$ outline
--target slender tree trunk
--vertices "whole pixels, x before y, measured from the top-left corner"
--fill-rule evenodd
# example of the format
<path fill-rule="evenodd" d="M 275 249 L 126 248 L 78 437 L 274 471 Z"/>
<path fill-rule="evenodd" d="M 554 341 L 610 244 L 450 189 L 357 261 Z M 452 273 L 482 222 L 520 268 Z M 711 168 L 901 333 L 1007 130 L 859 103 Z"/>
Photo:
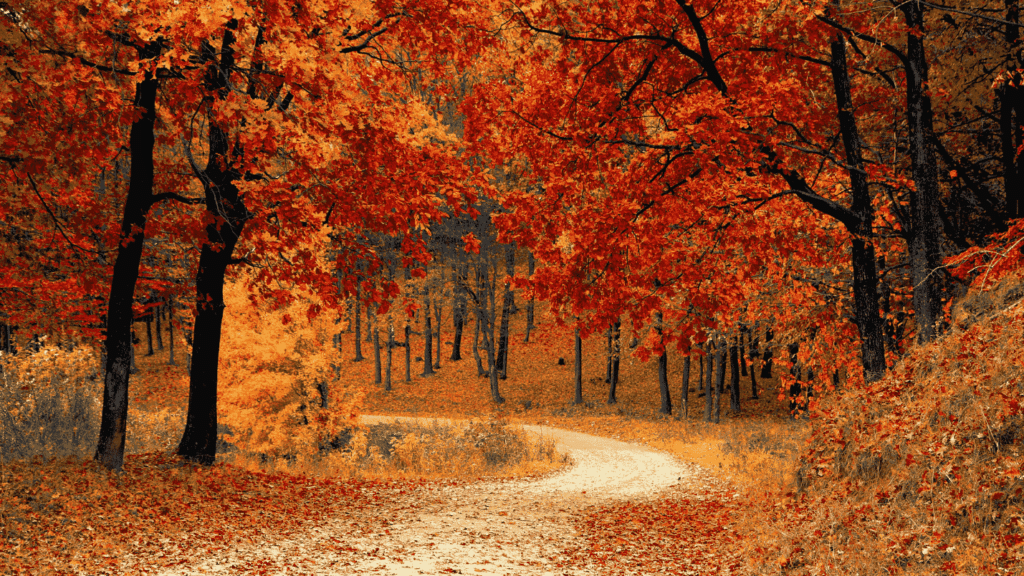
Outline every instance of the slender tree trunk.
<path fill-rule="evenodd" d="M 721 393 L 724 387 L 724 383 L 726 367 L 726 359 L 727 347 L 725 341 L 720 341 L 717 347 L 715 381 L 713 399 L 713 410 L 712 421 L 717 424 L 720 420 Z"/>
<path fill-rule="evenodd" d="M 440 297 L 436 297 L 433 302 L 434 314 L 434 321 L 435 329 L 434 333 L 435 337 L 435 345 L 434 350 L 435 354 L 434 367 L 435 371 L 441 369 L 441 351 L 442 347 L 441 340 L 441 326 L 443 299 Z"/>
<path fill-rule="evenodd" d="M 382 384 L 382 372 L 380 348 L 379 328 L 376 321 L 374 321 L 371 329 L 372 333 L 372 341 L 374 361 L 374 384 Z"/>
<path fill-rule="evenodd" d="M 361 288 L 357 285 L 355 299 L 353 304 L 354 308 L 355 351 L 354 362 L 365 360 L 362 352 L 361 327 L 360 298 Z"/>
<path fill-rule="evenodd" d="M 488 375 L 483 366 L 482 359 L 479 350 L 479 342 L 481 334 L 481 323 L 479 319 L 479 311 L 478 316 L 474 323 L 474 337 L 472 349 L 473 354 L 478 370 L 478 376 L 486 376 Z"/>
<path fill-rule="evenodd" d="M 686 420 L 688 416 L 688 406 L 690 379 L 691 359 L 692 355 L 688 353 L 684 358 L 682 378 L 680 405 L 679 409 L 676 414 L 676 420 Z"/>
<path fill-rule="evenodd" d="M 509 343 L 509 325 L 512 309 L 514 305 L 514 294 L 511 284 L 506 284 L 503 297 L 501 319 L 499 327 L 498 350 L 498 362 L 499 378 L 503 380 L 507 378 L 507 363 Z M 510 245 L 505 249 L 506 271 L 506 275 L 511 278 L 514 274 L 514 247 Z"/>
<path fill-rule="evenodd" d="M 583 403 L 582 374 L 582 341 L 580 335 L 580 330 L 577 325 L 574 332 L 574 354 L 575 358 L 574 365 L 574 397 L 573 404 L 578 405 Z"/>
<path fill-rule="evenodd" d="M 739 348 L 739 362 L 741 374 L 743 376 L 747 376 L 746 347 L 744 343 L 744 338 L 748 336 L 748 331 L 744 328 L 742 328 L 738 336 Z"/>
<path fill-rule="evenodd" d="M 453 361 L 461 360 L 461 347 L 463 332 L 467 311 L 466 287 L 468 283 L 468 263 L 461 263 L 457 266 L 453 292 L 455 300 L 453 304 L 453 327 L 454 329 L 452 353 L 450 359 Z"/>
<path fill-rule="evenodd" d="M 494 316 L 494 312 L 496 308 L 496 288 L 490 279 L 484 263 L 480 263 L 478 267 L 478 293 L 485 301 L 482 306 L 478 306 L 477 321 L 480 326 L 480 332 L 482 333 L 487 360 L 488 371 L 492 400 L 497 404 L 504 403 L 504 398 L 500 395 L 496 361 L 496 354 Z"/>
<path fill-rule="evenodd" d="M 123 463 L 128 406 L 129 377 L 132 349 L 131 334 L 134 293 L 138 278 L 145 235 L 147 215 L 152 203 L 154 174 L 153 160 L 156 93 L 159 85 L 152 73 L 147 72 L 143 81 L 137 84 L 134 103 L 143 113 L 132 124 L 129 140 L 131 167 L 128 191 L 122 219 L 121 238 L 114 264 L 106 318 L 104 390 L 99 438 L 94 458 L 103 466 L 112 470 L 120 470 Z"/>
<path fill-rule="evenodd" d="M 526 328 L 525 332 L 524 343 L 528 343 L 531 331 L 535 328 L 534 324 L 535 304 L 535 299 L 531 296 L 527 303 L 526 312 Z M 531 251 L 527 251 L 528 275 L 531 279 L 535 269 L 535 257 Z"/>
<path fill-rule="evenodd" d="M 613 357 L 612 340 L 612 328 L 610 324 L 606 331 L 606 373 L 605 382 L 609 384 L 611 383 L 612 362 Z"/>
<path fill-rule="evenodd" d="M 151 356 L 155 354 L 154 347 L 154 342 L 152 329 L 153 319 L 153 314 L 152 309 L 145 318 L 145 322 L 147 333 L 147 351 L 146 356 Z"/>
<path fill-rule="evenodd" d="M 740 369 L 739 371 L 740 362 L 739 358 L 740 356 L 738 347 L 735 343 L 729 350 L 731 371 L 730 376 L 730 409 L 732 413 L 736 414 L 740 413 Z"/>
<path fill-rule="evenodd" d="M 765 340 L 764 349 L 762 355 L 763 363 L 760 377 L 769 379 L 772 378 L 772 359 L 773 355 L 772 348 L 770 343 L 773 339 L 773 333 L 771 328 L 767 328 L 765 334 Z"/>
<path fill-rule="evenodd" d="M 705 379 L 703 383 L 705 399 L 704 414 L 704 421 L 709 423 L 713 421 L 714 407 L 714 383 L 713 372 L 715 362 L 714 361 L 716 350 L 713 337 L 706 342 L 706 364 Z"/>
<path fill-rule="evenodd" d="M 175 348 L 174 323 L 174 302 L 173 295 L 169 295 L 167 304 L 168 314 L 168 319 L 167 323 L 168 327 L 168 340 L 169 354 L 168 365 L 176 365 L 174 352 Z"/>
<path fill-rule="evenodd" d="M 407 321 L 404 329 L 405 341 L 404 339 L 405 355 L 405 382 L 411 382 L 411 327 Z"/>
<path fill-rule="evenodd" d="M 433 369 L 433 352 L 432 347 L 433 335 L 431 313 L 431 305 L 429 289 L 425 287 L 424 292 L 424 324 L 423 335 L 424 339 L 423 368 L 422 376 L 425 377 L 433 376 L 435 373 Z"/>
<path fill-rule="evenodd" d="M 619 319 L 617 319 L 610 329 L 610 334 L 611 338 L 610 342 L 611 350 L 609 372 L 609 391 L 608 404 L 613 404 L 617 403 L 616 393 L 619 376 L 619 367 L 621 351 L 621 343 L 620 332 L 621 324 Z"/>
<path fill-rule="evenodd" d="M 388 330 L 388 336 L 386 358 L 386 366 L 384 376 L 384 387 L 385 391 L 392 391 L 392 362 L 393 350 L 395 345 L 393 319 L 389 315 Z"/>
<path fill-rule="evenodd" d="M 672 410 L 670 393 L 668 379 L 668 356 L 665 348 L 663 336 L 663 316 L 661 312 L 656 312 L 656 330 L 662 347 L 662 351 L 658 358 L 658 372 L 659 388 L 661 399 L 660 414 L 671 414 Z"/>
<path fill-rule="evenodd" d="M 162 302 L 156 309 L 155 323 L 156 341 L 157 342 L 156 349 L 162 351 L 164 348 L 162 333 L 162 318 L 164 311 L 164 305 Z"/>

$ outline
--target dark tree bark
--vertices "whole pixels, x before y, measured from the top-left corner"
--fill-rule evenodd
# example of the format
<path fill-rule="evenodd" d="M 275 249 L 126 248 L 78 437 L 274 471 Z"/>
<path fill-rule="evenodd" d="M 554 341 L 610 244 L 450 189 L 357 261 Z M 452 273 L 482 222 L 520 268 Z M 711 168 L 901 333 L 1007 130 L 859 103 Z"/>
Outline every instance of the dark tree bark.
<path fill-rule="evenodd" d="M 496 299 L 496 288 L 493 281 L 489 277 L 489 273 L 486 262 L 479 262 L 477 268 L 477 322 L 483 338 L 484 346 L 487 357 L 487 364 L 492 400 L 497 404 L 503 403 L 504 399 L 500 394 L 498 376 L 496 366 L 495 319 Z"/>
<path fill-rule="evenodd" d="M 735 343 L 729 350 L 730 364 L 730 409 L 732 413 L 737 414 L 740 412 L 740 362 L 739 358 L 740 356 L 738 347 Z"/>
<path fill-rule="evenodd" d="M 453 361 L 461 360 L 461 347 L 463 332 L 467 311 L 466 287 L 468 286 L 468 263 L 460 263 L 456 270 L 453 294 L 455 301 L 453 304 L 453 325 L 454 331 L 452 353 L 450 359 Z"/>
<path fill-rule="evenodd" d="M 145 316 L 145 322 L 147 334 L 147 351 L 146 356 L 151 356 L 155 354 L 154 347 L 154 343 L 152 327 L 153 321 L 153 313 L 152 310 Z"/>
<path fill-rule="evenodd" d="M 193 461 L 208 465 L 214 462 L 216 455 L 217 431 L 217 393 L 219 354 L 224 307 L 224 281 L 227 268 L 232 262 L 234 248 L 250 215 L 245 206 L 236 183 L 242 176 L 233 165 L 228 131 L 218 123 L 211 108 L 208 112 L 208 161 L 203 173 L 204 189 L 207 213 L 222 218 L 223 222 L 211 222 L 206 229 L 207 238 L 201 249 L 196 282 L 196 315 L 193 335 L 194 339 L 188 408 L 185 431 L 177 450 L 178 454 Z M 210 46 L 205 46 L 210 63 L 206 77 L 207 88 L 222 100 L 228 95 L 227 81 L 234 67 L 234 33 L 238 21 L 231 21 L 225 28 L 222 48 L 217 62 Z"/>
<path fill-rule="evenodd" d="M 580 335 L 580 328 L 576 327 L 574 333 L 574 354 L 575 358 L 574 365 L 574 397 L 573 404 L 578 405 L 583 403 L 582 374 L 582 341 Z"/>
<path fill-rule="evenodd" d="M 354 308 L 355 351 L 354 362 L 358 362 L 365 359 L 362 351 L 361 328 L 360 297 L 361 288 L 357 285 L 355 299 L 353 304 Z"/>
<path fill-rule="evenodd" d="M 174 300 L 173 295 L 169 295 L 167 304 L 168 316 L 168 340 L 169 354 L 168 365 L 176 365 L 174 352 L 175 348 L 174 325 Z"/>
<path fill-rule="evenodd" d="M 535 328 L 534 324 L 535 304 L 535 299 L 531 296 L 527 303 L 526 312 L 526 328 L 525 332 L 524 343 L 528 343 L 531 331 Z M 532 252 L 527 251 L 528 275 L 531 279 L 535 269 L 535 258 Z"/>
<path fill-rule="evenodd" d="M 508 362 L 508 350 L 510 342 L 509 335 L 509 326 L 512 309 L 514 305 L 514 293 L 511 284 L 506 284 L 503 296 L 501 318 L 499 332 L 497 362 L 497 368 L 499 372 L 499 378 L 503 380 L 507 378 Z M 506 274 L 510 277 L 514 276 L 514 247 L 510 245 L 506 249 L 505 259 L 506 263 Z"/>
<path fill-rule="evenodd" d="M 429 289 L 425 287 L 424 292 L 424 324 L 423 337 L 424 335 L 423 371 L 421 375 L 425 377 L 433 376 L 435 373 L 433 369 L 433 356 L 432 345 L 433 335 L 431 319 L 431 305 Z"/>
<path fill-rule="evenodd" d="M 742 329 L 739 334 L 738 339 L 739 360 L 740 372 L 741 376 L 747 376 L 746 347 L 744 343 L 744 338 L 747 333 L 747 329 Z"/>
<path fill-rule="evenodd" d="M 411 373 L 411 327 L 407 320 L 404 330 L 405 366 L 405 382 L 412 382 Z"/>
<path fill-rule="evenodd" d="M 621 324 L 618 318 L 612 326 L 610 334 L 611 338 L 610 342 L 611 350 L 611 354 L 609 368 L 609 391 L 608 404 L 613 404 L 617 403 L 616 392 L 619 379 L 619 371 L 621 351 Z"/>
<path fill-rule="evenodd" d="M 374 321 L 371 329 L 372 333 L 372 344 L 374 352 L 374 384 L 382 384 L 382 372 L 380 350 L 379 328 L 376 321 Z"/>
<path fill-rule="evenodd" d="M 393 350 L 395 345 L 393 319 L 389 316 L 388 329 L 388 336 L 386 358 L 386 365 L 384 375 L 384 387 L 385 391 L 392 391 L 392 362 Z"/>
<path fill-rule="evenodd" d="M 164 349 L 162 333 L 162 317 L 164 313 L 164 304 L 162 303 L 155 309 L 156 313 L 155 318 L 156 345 L 156 349 L 161 351 Z"/>
<path fill-rule="evenodd" d="M 866 382 L 873 382 L 883 377 L 886 370 L 884 348 L 884 326 L 879 310 L 879 279 L 876 267 L 876 256 L 872 240 L 874 215 L 868 181 L 862 158 L 862 144 L 854 113 L 844 36 L 837 34 L 831 45 L 831 56 L 833 83 L 837 102 L 837 110 L 851 184 L 852 201 L 850 211 L 853 217 L 849 222 L 844 222 L 852 237 L 852 263 L 854 275 L 853 291 L 856 322 L 861 340 L 862 363 Z"/>
<path fill-rule="evenodd" d="M 663 320 L 663 315 L 659 311 L 656 315 L 656 330 L 662 346 L 662 351 L 658 358 L 658 376 L 661 401 L 660 414 L 671 414 L 672 409 L 668 378 L 668 355 L 664 345 L 662 324 Z"/>
<path fill-rule="evenodd" d="M 762 358 L 763 360 L 761 374 L 761 378 L 772 378 L 772 363 L 773 351 L 770 343 L 773 339 L 773 333 L 770 327 L 765 330 L 765 340 L 764 349 L 762 353 Z"/>
<path fill-rule="evenodd" d="M 482 359 L 479 350 L 479 342 L 481 334 L 481 323 L 478 317 L 478 319 L 474 321 L 474 338 L 472 348 L 473 355 L 475 360 L 478 372 L 478 376 L 487 376 L 488 374 L 484 368 Z"/>
<path fill-rule="evenodd" d="M 434 353 L 435 351 L 434 369 L 438 371 L 441 367 L 441 351 L 442 347 L 441 340 L 441 327 L 443 299 L 438 297 L 433 300 L 434 319 L 435 331 L 434 329 L 435 342 Z"/>
<path fill-rule="evenodd" d="M 704 422 L 713 422 L 714 406 L 714 372 L 716 348 L 713 338 L 707 341 L 706 346 L 706 364 L 705 379 L 703 383 L 705 399 L 704 414 Z"/>
<path fill-rule="evenodd" d="M 691 359 L 691 354 L 688 353 L 684 358 L 681 390 L 680 405 L 676 415 L 676 420 L 686 420 L 688 416 L 688 405 L 690 381 Z"/>
<path fill-rule="evenodd" d="M 717 344 L 717 350 L 715 362 L 716 366 L 715 381 L 713 399 L 713 408 L 712 421 L 716 424 L 720 422 L 721 393 L 724 387 L 724 383 L 726 367 L 726 343 L 722 341 Z"/>
<path fill-rule="evenodd" d="M 606 330 L 606 371 L 605 382 L 609 384 L 611 383 L 612 362 L 613 357 L 612 328 L 610 325 Z"/>
<path fill-rule="evenodd" d="M 912 222 L 910 242 L 911 276 L 913 291 L 913 304 L 918 332 L 918 342 L 925 343 L 934 340 L 941 330 L 943 288 L 945 277 L 942 246 L 941 198 L 934 150 L 929 138 L 933 131 L 933 115 L 930 97 L 927 92 L 929 72 L 924 43 L 924 7 L 919 1 L 899 4 L 908 28 L 905 66 L 907 91 L 906 98 L 912 175 L 915 187 L 910 196 L 910 207 Z"/>
<path fill-rule="evenodd" d="M 154 178 L 153 155 L 155 143 L 154 128 L 156 116 L 155 103 L 159 83 L 148 71 L 144 80 L 136 86 L 134 105 L 142 110 L 142 114 L 132 125 L 129 138 L 131 169 L 128 191 L 122 218 L 121 237 L 114 264 L 106 318 L 104 390 L 99 439 L 94 458 L 110 470 L 120 470 L 123 464 L 128 405 L 128 393 L 132 351 L 132 307 L 141 261 L 148 212 L 153 202 L 153 184 Z"/>

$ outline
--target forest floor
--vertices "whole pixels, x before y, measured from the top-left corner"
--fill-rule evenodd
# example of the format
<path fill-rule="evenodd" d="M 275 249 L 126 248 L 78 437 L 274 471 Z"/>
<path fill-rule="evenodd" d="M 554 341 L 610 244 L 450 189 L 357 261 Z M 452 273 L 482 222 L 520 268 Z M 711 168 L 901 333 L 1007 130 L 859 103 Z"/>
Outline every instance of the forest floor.
<path fill-rule="evenodd" d="M 415 505 L 402 514 L 382 520 L 373 532 L 352 537 L 347 514 L 326 518 L 297 534 L 236 547 L 171 568 L 149 573 L 167 576 L 194 574 L 300 573 L 313 575 L 376 574 L 400 576 L 426 574 L 547 575 L 611 573 L 632 574 L 704 574 L 726 572 L 737 560 L 719 545 L 731 537 L 731 528 L 702 515 L 710 502 L 727 505 L 731 497 L 727 486 L 699 466 L 682 462 L 664 452 L 632 444 L 549 427 L 526 426 L 528 433 L 554 440 L 559 451 L 572 457 L 571 465 L 540 478 L 484 482 L 420 490 Z M 665 535 L 648 529 L 651 519 L 643 507 L 657 504 L 690 511 L 689 517 L 680 517 L 674 529 L 688 535 L 686 550 L 663 548 Z M 122 566 L 130 572 L 147 573 L 147 557 L 125 558 Z M 367 421 L 379 421 L 388 417 L 363 417 Z"/>

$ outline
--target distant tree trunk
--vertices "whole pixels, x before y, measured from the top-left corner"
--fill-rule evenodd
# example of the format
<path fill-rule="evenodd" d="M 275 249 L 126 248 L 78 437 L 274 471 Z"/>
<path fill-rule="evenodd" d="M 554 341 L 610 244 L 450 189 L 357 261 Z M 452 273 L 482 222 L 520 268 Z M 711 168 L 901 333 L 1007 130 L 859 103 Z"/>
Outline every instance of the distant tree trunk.
<path fill-rule="evenodd" d="M 174 353 L 174 344 L 175 340 L 174 333 L 174 304 L 173 295 L 169 295 L 167 305 L 168 315 L 168 319 L 167 323 L 168 327 L 168 340 L 169 354 L 168 365 L 176 365 Z"/>
<path fill-rule="evenodd" d="M 610 329 L 610 344 L 611 350 L 609 362 L 609 393 L 608 404 L 613 404 L 617 403 L 616 392 L 619 376 L 619 369 L 621 349 L 620 329 L 621 324 L 618 318 Z"/>
<path fill-rule="evenodd" d="M 740 412 L 740 370 L 739 351 L 738 347 L 735 343 L 729 350 L 730 360 L 730 409 L 732 413 L 737 414 Z"/>
<path fill-rule="evenodd" d="M 531 331 L 535 328 L 534 324 L 535 300 L 532 295 L 527 303 L 526 314 L 526 326 L 524 343 L 528 343 Z M 531 279 L 535 269 L 535 257 L 531 251 L 527 251 L 528 275 Z"/>
<path fill-rule="evenodd" d="M 748 331 L 744 328 L 740 332 L 738 336 L 739 364 L 741 376 L 747 376 L 746 355 L 746 348 L 744 344 L 744 338 Z"/>
<path fill-rule="evenodd" d="M 724 387 L 724 383 L 726 367 L 726 344 L 723 340 L 718 343 L 715 363 L 716 367 L 714 391 L 713 406 L 713 422 L 717 424 L 720 420 L 721 393 Z"/>
<path fill-rule="evenodd" d="M 482 305 L 477 305 L 477 319 L 483 338 L 485 348 L 492 399 L 496 404 L 504 403 L 504 398 L 500 395 L 496 361 L 495 325 L 494 327 L 496 304 L 496 287 L 489 277 L 489 273 L 482 261 L 478 266 L 477 274 L 478 282 L 478 295 L 484 299 Z"/>
<path fill-rule="evenodd" d="M 705 353 L 698 354 L 699 367 L 698 390 L 698 397 L 704 397 L 705 381 Z M 701 345 L 697 348 L 703 352 L 705 346 Z"/>
<path fill-rule="evenodd" d="M 461 347 L 463 332 L 467 310 L 466 288 L 468 281 L 468 263 L 464 263 L 457 266 L 453 294 L 455 300 L 453 304 L 453 325 L 454 331 L 452 353 L 450 359 L 453 361 L 461 360 Z"/>
<path fill-rule="evenodd" d="M 156 341 L 157 343 L 156 348 L 161 351 L 164 349 L 162 333 L 162 322 L 161 322 L 164 311 L 164 304 L 162 303 L 156 307 L 155 312 L 156 312 L 155 321 Z"/>
<path fill-rule="evenodd" d="M 482 359 L 479 350 L 479 342 L 481 334 L 481 330 L 480 327 L 481 323 L 478 319 L 474 321 L 474 337 L 472 349 L 473 354 L 478 370 L 478 376 L 486 376 L 488 375 L 483 366 Z"/>
<path fill-rule="evenodd" d="M 582 341 L 580 335 L 580 330 L 577 325 L 574 332 L 574 350 L 575 354 L 574 371 L 574 387 L 575 391 L 573 404 L 578 405 L 583 403 L 582 377 Z"/>
<path fill-rule="evenodd" d="M 613 357 L 612 342 L 612 328 L 610 324 L 606 331 L 606 373 L 605 382 L 609 384 L 611 383 L 612 362 Z"/>
<path fill-rule="evenodd" d="M 750 369 L 751 389 L 751 399 L 758 399 L 758 389 L 756 377 L 757 365 L 753 360 L 759 356 L 758 348 L 759 344 L 758 337 L 756 331 L 757 327 L 755 326 L 754 330 L 750 332 L 750 348 L 748 352 L 751 363 Z"/>
<path fill-rule="evenodd" d="M 514 293 L 511 284 L 506 284 L 502 304 L 501 322 L 500 322 L 498 346 L 498 354 L 497 358 L 498 362 L 499 378 L 503 380 L 507 378 L 507 364 L 509 343 L 509 325 L 512 309 L 514 305 Z M 514 247 L 510 245 L 505 249 L 506 269 L 506 275 L 510 277 L 514 276 Z"/>
<path fill-rule="evenodd" d="M 713 422 L 714 404 L 714 379 L 713 375 L 714 371 L 716 349 L 713 339 L 709 339 L 705 345 L 706 349 L 706 364 L 705 379 L 703 383 L 705 399 L 704 416 L 704 422 Z"/>
<path fill-rule="evenodd" d="M 364 337 L 364 342 L 371 343 L 373 336 L 370 329 L 374 327 L 374 319 L 372 315 L 371 307 L 368 305 L 366 308 L 366 317 L 367 331 Z"/>
<path fill-rule="evenodd" d="M 443 299 L 439 297 L 434 299 L 433 304 L 434 311 L 435 339 L 435 346 L 434 350 L 435 354 L 434 369 L 438 371 L 441 367 L 441 356 L 442 352 L 441 335 L 441 325 L 443 305 Z"/>
<path fill-rule="evenodd" d="M 385 391 L 392 391 L 392 363 L 393 349 L 395 345 L 394 333 L 393 318 L 389 316 L 388 323 L 388 336 L 384 377 L 384 387 Z"/>
<path fill-rule="evenodd" d="M 423 368 L 422 377 L 428 377 L 434 375 L 433 364 L 433 354 L 432 347 L 433 333 L 431 319 L 431 305 L 429 289 L 425 287 L 424 292 L 424 328 L 423 333 L 424 339 Z"/>
<path fill-rule="evenodd" d="M 152 328 L 154 311 L 151 309 L 144 318 L 147 332 L 147 351 L 146 356 L 150 356 L 155 355 Z"/>
<path fill-rule="evenodd" d="M 405 358 L 405 381 L 408 382 L 412 381 L 411 374 L 411 327 L 407 319 L 404 330 L 405 340 L 404 338 Z"/>
<path fill-rule="evenodd" d="M 136 362 L 135 346 L 139 343 L 139 339 L 135 334 L 133 328 L 132 335 L 132 346 L 130 350 L 130 374 L 134 374 L 138 373 L 138 370 Z M 35 341 L 35 338 L 32 339 Z"/>
<path fill-rule="evenodd" d="M 379 339 L 379 328 L 375 320 L 372 324 L 372 342 L 374 353 L 374 384 L 382 384 L 381 361 Z"/>
<path fill-rule="evenodd" d="M 656 312 L 656 330 L 659 341 L 662 347 L 662 351 L 658 358 L 658 372 L 659 388 L 661 399 L 660 414 L 671 414 L 672 410 L 670 393 L 668 379 L 668 355 L 664 345 L 663 330 L 663 316 L 661 312 Z"/>
<path fill-rule="evenodd" d="M 676 420 L 686 420 L 688 416 L 688 405 L 689 391 L 691 360 L 691 354 L 688 353 L 684 358 L 680 404 L 679 409 L 676 414 Z"/>
<path fill-rule="evenodd" d="M 790 373 L 794 378 L 793 382 L 790 386 L 789 391 L 789 406 L 791 414 L 796 418 L 796 411 L 800 406 L 800 398 L 802 391 L 801 379 L 802 375 L 801 367 L 798 360 L 799 346 L 799 341 L 788 345 L 788 350 L 791 364 Z"/>
<path fill-rule="evenodd" d="M 764 349 L 762 355 L 762 363 L 761 378 L 772 378 L 772 359 L 773 355 L 772 348 L 770 343 L 773 339 L 773 333 L 770 327 L 765 330 L 765 340 Z"/>
<path fill-rule="evenodd" d="M 360 296 L 360 289 L 357 284 L 355 299 L 353 304 L 354 308 L 354 313 L 355 351 L 354 362 L 365 360 L 362 352 L 361 329 Z"/>

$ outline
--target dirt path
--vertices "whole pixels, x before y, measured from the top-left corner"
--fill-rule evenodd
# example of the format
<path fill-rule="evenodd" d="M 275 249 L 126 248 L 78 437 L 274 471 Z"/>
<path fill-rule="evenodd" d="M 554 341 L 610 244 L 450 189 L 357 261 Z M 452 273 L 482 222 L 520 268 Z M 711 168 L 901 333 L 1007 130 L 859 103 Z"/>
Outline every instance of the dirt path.
<path fill-rule="evenodd" d="M 715 481 L 697 465 L 684 463 L 663 452 L 615 440 L 543 426 L 523 426 L 530 433 L 555 440 L 559 453 L 567 453 L 574 462 L 564 469 L 538 480 L 481 483 L 435 491 L 415 512 L 394 519 L 382 518 L 380 532 L 357 538 L 346 537 L 346 519 L 333 519 L 299 537 L 254 545 L 177 570 L 160 571 L 161 576 L 238 573 L 237 567 L 263 565 L 269 574 L 339 575 L 370 574 L 401 576 L 444 574 L 503 575 L 581 575 L 595 572 L 588 567 L 565 566 L 562 551 L 583 545 L 572 527 L 571 514 L 584 506 L 618 500 L 638 501 L 653 497 L 679 483 L 693 489 Z M 366 423 L 407 418 L 363 416 Z"/>

